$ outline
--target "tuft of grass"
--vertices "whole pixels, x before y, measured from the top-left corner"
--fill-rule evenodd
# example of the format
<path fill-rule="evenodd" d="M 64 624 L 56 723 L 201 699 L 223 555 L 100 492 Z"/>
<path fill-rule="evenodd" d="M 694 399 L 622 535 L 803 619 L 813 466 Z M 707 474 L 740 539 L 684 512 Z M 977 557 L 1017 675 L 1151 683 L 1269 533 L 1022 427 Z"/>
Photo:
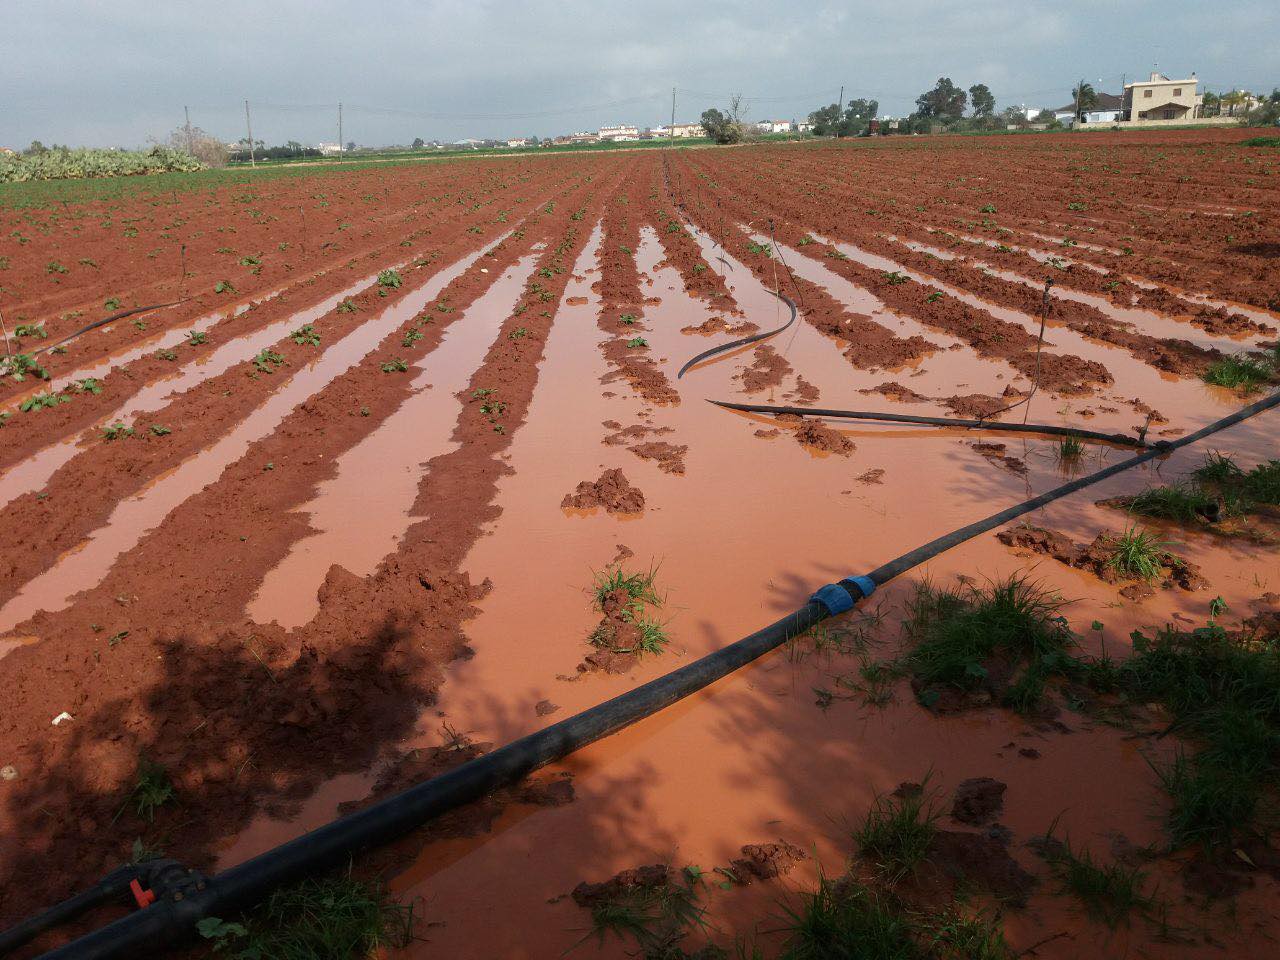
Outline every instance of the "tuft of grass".
<path fill-rule="evenodd" d="M 304 881 L 296 886 L 274 892 L 262 906 L 241 918 L 239 924 L 208 916 L 198 924 L 199 934 L 214 945 L 215 951 L 234 948 L 236 960 L 366 960 L 390 948 L 406 947 L 413 939 L 414 906 L 394 902 L 380 885 L 367 883 L 348 875 Z"/>
<path fill-rule="evenodd" d="M 175 792 L 167 770 L 161 765 L 142 757 L 139 762 L 135 783 L 126 802 L 126 806 L 131 802 L 137 815 L 149 822 L 154 821 L 155 813 L 158 808 L 175 799 Z"/>
<path fill-rule="evenodd" d="M 1182 483 L 1174 485 L 1149 488 L 1136 495 L 1128 505 L 1129 512 L 1149 517 L 1174 520 L 1185 523 L 1195 522 L 1214 507 L 1215 500 L 1199 487 L 1191 484 Z"/>
<path fill-rule="evenodd" d="M 1280 504 L 1280 460 L 1273 460 L 1257 465 L 1243 476 L 1240 486 L 1243 494 L 1249 501 L 1274 505 Z"/>
<path fill-rule="evenodd" d="M 1123 575 L 1133 576 L 1148 581 L 1154 579 L 1160 572 L 1166 544 L 1156 539 L 1155 535 L 1140 529 L 1135 525 L 1126 528 L 1119 536 L 1110 539 L 1109 546 L 1111 553 L 1108 559 L 1108 564 Z"/>
<path fill-rule="evenodd" d="M 1114 928 L 1135 910 L 1145 914 L 1154 906 L 1154 898 L 1143 891 L 1148 875 L 1140 868 L 1114 863 L 1104 867 L 1095 861 L 1087 849 L 1073 850 L 1069 840 L 1060 841 L 1052 837 L 1053 827 L 1045 836 L 1044 857 L 1060 883 L 1062 891 L 1074 895 L 1085 907 L 1090 917 Z"/>
<path fill-rule="evenodd" d="M 1061 461 L 1072 461 L 1078 459 L 1084 452 L 1084 444 L 1078 437 L 1072 436 L 1066 436 L 1061 439 L 1058 444 L 1058 456 Z"/>
<path fill-rule="evenodd" d="M 1218 451 L 1213 451 L 1206 455 L 1204 464 L 1193 472 L 1192 476 L 1201 483 L 1209 483 L 1224 485 L 1235 483 L 1243 477 L 1244 473 L 1231 457 Z"/>
<path fill-rule="evenodd" d="M 619 566 L 594 574 L 593 596 L 596 607 L 602 611 L 607 598 L 618 590 L 625 590 L 629 600 L 628 606 L 637 605 L 641 610 L 645 606 L 661 606 L 663 601 L 655 587 L 657 568 L 651 568 L 646 572 L 627 573 Z"/>
<path fill-rule="evenodd" d="M 1245 393 L 1255 392 L 1261 385 L 1270 381 L 1274 371 L 1271 363 L 1246 354 L 1224 357 L 1211 363 L 1202 375 L 1202 379 L 1207 383 L 1241 391 Z"/>
<path fill-rule="evenodd" d="M 780 960 L 835 960 L 839 958 L 855 958 L 859 960 L 916 960 L 920 955 L 908 922 L 873 890 L 848 878 L 835 882 L 821 876 L 817 890 L 804 896 L 798 907 L 785 906 L 787 939 Z"/>
<path fill-rule="evenodd" d="M 910 645 L 902 663 L 917 680 L 920 702 L 928 708 L 939 699 L 941 687 L 969 691 L 982 686 L 988 677 L 987 662 L 998 655 L 1015 667 L 1022 665 L 1048 673 L 1059 669 L 1068 662 L 1067 651 L 1074 641 L 1060 610 L 1063 600 L 1022 576 L 1015 575 L 1006 580 L 991 583 L 984 587 L 966 585 L 942 591 L 927 583 L 920 584 L 909 603 L 906 630 Z"/>
<path fill-rule="evenodd" d="M 1188 740 L 1201 742 L 1194 754 L 1181 750 L 1172 762 L 1156 769 L 1172 802 L 1167 825 L 1174 844 L 1223 845 L 1254 830 L 1263 799 L 1280 778 L 1280 636 L 1246 629 L 1232 635 L 1212 621 L 1206 626 L 1185 633 L 1168 626 L 1150 638 L 1137 631 L 1133 634 L 1133 655 L 1114 668 L 1115 685 L 1136 702 L 1162 701 L 1173 714 L 1176 726 Z"/>
<path fill-rule="evenodd" d="M 981 915 L 966 916 L 953 906 L 939 914 L 923 918 L 919 923 L 918 940 L 925 948 L 929 957 L 938 960 L 1013 960 L 1020 956 L 1008 944 L 996 921 Z"/>
<path fill-rule="evenodd" d="M 861 855 L 873 864 L 879 877 L 886 883 L 895 883 L 913 872 L 924 859 L 936 831 L 935 824 L 941 814 L 935 807 L 926 776 L 919 791 L 900 796 L 889 794 L 877 795 L 861 826 L 854 833 L 853 838 Z"/>
<path fill-rule="evenodd" d="M 633 940 L 640 948 L 640 956 L 647 958 L 674 958 L 688 956 L 679 949 L 678 943 L 694 928 L 705 929 L 705 910 L 700 904 L 689 873 L 684 871 L 685 884 L 666 883 L 653 886 L 641 886 L 594 904 L 591 909 L 592 931 L 602 944 L 609 933 L 623 939 Z"/>

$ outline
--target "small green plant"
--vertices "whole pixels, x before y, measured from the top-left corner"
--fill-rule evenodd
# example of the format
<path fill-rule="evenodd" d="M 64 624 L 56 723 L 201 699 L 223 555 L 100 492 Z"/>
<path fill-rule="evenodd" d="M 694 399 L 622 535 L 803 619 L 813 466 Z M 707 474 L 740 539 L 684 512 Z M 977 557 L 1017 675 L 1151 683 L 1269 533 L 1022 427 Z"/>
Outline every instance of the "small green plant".
<path fill-rule="evenodd" d="M 1147 878 L 1144 870 L 1115 863 L 1105 867 L 1098 864 L 1087 849 L 1073 850 L 1069 840 L 1060 841 L 1053 837 L 1052 826 L 1042 845 L 1045 858 L 1061 885 L 1062 891 L 1074 895 L 1085 907 L 1090 916 L 1112 927 L 1127 919 L 1131 912 L 1147 913 L 1155 904 L 1154 899 L 1142 891 Z"/>
<path fill-rule="evenodd" d="M 306 324 L 290 333 L 290 337 L 295 344 L 302 345 L 319 346 L 321 343 L 321 338 L 313 324 Z"/>
<path fill-rule="evenodd" d="M 627 341 L 626 346 L 629 348 L 636 348 L 647 347 L 648 343 L 645 338 L 637 336 Z"/>
<path fill-rule="evenodd" d="M 175 799 L 175 793 L 169 774 L 162 765 L 142 758 L 139 763 L 135 784 L 128 799 L 133 803 L 136 815 L 150 822 L 154 821 L 156 811 L 165 804 Z"/>
<path fill-rule="evenodd" d="M 997 208 L 995 204 L 989 202 L 980 208 L 979 212 L 986 214 L 992 214 L 997 212 Z"/>
<path fill-rule="evenodd" d="M 804 246 L 812 244 L 816 242 L 811 236 L 806 235 L 797 240 L 797 246 Z"/>
<path fill-rule="evenodd" d="M 1073 436 L 1068 436 L 1061 438 L 1058 444 L 1058 458 L 1063 461 L 1072 461 L 1078 459 L 1084 452 L 1084 445 L 1080 438 Z"/>
<path fill-rule="evenodd" d="M 748 251 L 753 254 L 762 255 L 768 257 L 772 257 L 772 247 L 768 244 L 753 241 L 747 244 Z"/>
<path fill-rule="evenodd" d="M 1202 466 L 1193 471 L 1192 476 L 1201 483 L 1214 484 L 1221 486 L 1237 483 L 1244 477 L 1244 472 L 1229 455 L 1225 455 L 1218 451 L 1212 451 L 1205 456 L 1205 460 Z"/>
<path fill-rule="evenodd" d="M 188 331 L 188 344 L 193 346 L 198 345 L 202 345 L 207 343 L 207 335 L 204 331 L 192 330 Z"/>
<path fill-rule="evenodd" d="M 107 442 L 127 437 L 133 437 L 135 434 L 135 428 L 118 422 L 103 429 L 104 438 Z"/>
<path fill-rule="evenodd" d="M 235 294 L 236 290 L 233 284 L 228 280 L 223 279 L 216 282 L 214 286 L 214 292 L 217 294 L 221 294 L 226 293 Z"/>
<path fill-rule="evenodd" d="M 626 573 L 620 565 L 595 574 L 593 592 L 595 606 L 603 611 L 606 600 L 620 590 L 626 593 L 628 610 L 635 614 L 642 612 L 646 606 L 661 606 L 663 601 L 656 589 L 656 567 L 646 572 Z"/>
<path fill-rule="evenodd" d="M 258 372 L 272 374 L 279 367 L 287 362 L 284 356 L 267 348 L 265 348 L 251 360 L 252 365 Z"/>
<path fill-rule="evenodd" d="M 1270 362 L 1258 359 L 1247 354 L 1242 354 L 1222 358 L 1211 363 L 1202 375 L 1202 379 L 1209 384 L 1238 390 L 1245 393 L 1255 392 L 1264 383 L 1268 382 L 1273 374 L 1273 367 Z"/>
<path fill-rule="evenodd" d="M 175 361 L 177 358 L 177 354 L 173 350 L 165 349 L 156 352 L 155 357 L 168 361 Z"/>
<path fill-rule="evenodd" d="M 53 274 L 66 274 L 69 272 L 67 267 L 56 261 L 50 261 L 46 266 L 46 273 Z"/>
<path fill-rule="evenodd" d="M 1158 576 L 1161 571 L 1165 544 L 1156 539 L 1154 535 L 1135 526 L 1128 526 L 1119 536 L 1110 538 L 1108 564 L 1121 574 L 1149 581 Z"/>
<path fill-rule="evenodd" d="M 899 271 L 883 272 L 880 277 L 891 285 L 900 285 L 909 282 L 909 278 Z"/>
<path fill-rule="evenodd" d="M 163 425 L 153 424 L 149 428 L 152 435 L 159 437 L 168 435 L 172 433 L 171 429 Z"/>
<path fill-rule="evenodd" d="M 262 262 L 260 258 L 252 256 L 244 256 L 237 261 L 240 266 L 254 267 L 260 266 Z"/>
<path fill-rule="evenodd" d="M 407 364 L 402 358 L 392 358 L 389 362 L 384 362 L 381 366 L 381 371 L 385 373 L 398 372 L 405 372 L 408 368 Z"/>
<path fill-rule="evenodd" d="M 0 357 L 0 368 L 4 375 L 10 376 L 15 382 L 23 382 L 28 374 L 38 379 L 43 380 L 51 379 L 49 373 L 36 359 L 34 354 L 20 353 Z"/>
<path fill-rule="evenodd" d="M 358 310 L 356 304 L 349 299 L 345 299 L 335 308 L 338 313 L 353 314 Z"/>
<path fill-rule="evenodd" d="M 508 334 L 508 339 L 515 341 L 526 338 L 529 334 L 528 329 L 522 326 Z"/>
<path fill-rule="evenodd" d="M 1086 204 L 1082 202 L 1072 202 L 1067 205 L 1067 210 L 1076 212 L 1085 211 L 1087 208 Z"/>
<path fill-rule="evenodd" d="M 917 790 L 908 791 L 903 795 L 878 795 L 862 824 L 854 833 L 854 840 L 861 856 L 871 862 L 884 882 L 892 884 L 911 873 L 925 857 L 935 833 L 935 823 L 941 814 L 936 810 L 928 790 L 928 775 Z"/>
<path fill-rule="evenodd" d="M 416 342 L 424 338 L 424 334 L 416 327 L 411 327 L 406 332 L 402 340 L 402 347 L 409 348 Z"/>
<path fill-rule="evenodd" d="M 635 323 L 637 318 L 635 314 L 628 313 L 619 315 L 618 319 L 621 324 L 626 325 L 631 325 Z"/>
<path fill-rule="evenodd" d="M 37 339 L 47 339 L 47 334 L 43 322 L 31 324 L 19 324 L 14 327 L 14 336 L 18 338 L 33 337 Z"/>
<path fill-rule="evenodd" d="M 1132 513 L 1155 518 L 1174 520 L 1183 523 L 1193 523 L 1207 515 L 1215 506 L 1215 500 L 1198 486 L 1186 483 L 1149 488 L 1136 495 L 1128 504 L 1128 509 Z"/>
<path fill-rule="evenodd" d="M 911 927 L 905 918 L 875 891 L 851 878 L 834 881 L 820 876 L 817 891 L 803 895 L 799 906 L 784 905 L 784 927 L 787 937 L 780 960 L 836 960 L 843 957 L 852 960 L 915 960 L 922 955 L 913 938 Z"/>
<path fill-rule="evenodd" d="M 86 378 L 75 383 L 75 388 L 83 393 L 97 394 L 101 394 L 102 390 L 100 385 L 100 381 L 95 378 Z"/>
<path fill-rule="evenodd" d="M 391 269 L 380 272 L 377 279 L 377 283 L 380 288 L 387 289 L 398 289 L 402 284 L 402 278 L 398 271 Z"/>
<path fill-rule="evenodd" d="M 21 412 L 36 412 L 70 402 L 70 397 L 64 394 L 57 394 L 49 392 L 42 394 L 35 394 L 22 401 L 19 407 Z"/>
<path fill-rule="evenodd" d="M 109 297 L 104 302 L 104 308 L 108 311 L 116 311 L 120 309 L 121 305 L 121 301 L 115 297 Z"/>

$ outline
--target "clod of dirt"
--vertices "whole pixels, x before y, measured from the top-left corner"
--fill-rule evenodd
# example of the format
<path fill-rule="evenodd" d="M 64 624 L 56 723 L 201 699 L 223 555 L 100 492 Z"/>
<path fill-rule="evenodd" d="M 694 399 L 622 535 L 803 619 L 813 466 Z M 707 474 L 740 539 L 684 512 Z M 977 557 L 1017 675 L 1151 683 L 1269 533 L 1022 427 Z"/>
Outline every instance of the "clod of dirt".
<path fill-rule="evenodd" d="M 820 392 L 817 387 L 807 381 L 802 376 L 796 375 L 796 385 L 792 391 L 784 394 L 784 398 L 800 404 L 811 404 L 820 399 Z"/>
<path fill-rule="evenodd" d="M 610 674 L 626 673 L 634 667 L 638 660 L 641 647 L 641 632 L 630 607 L 631 598 L 625 588 L 619 588 L 604 597 L 602 604 L 603 617 L 588 639 L 596 649 L 585 657 L 577 667 L 578 673 L 599 672 Z"/>
<path fill-rule="evenodd" d="M 1005 545 L 1049 556 L 1066 566 L 1090 571 L 1106 583 L 1128 583 L 1120 592 L 1129 599 L 1137 600 L 1154 595 L 1154 588 L 1145 581 L 1125 574 L 1111 563 L 1113 534 L 1103 531 L 1089 545 L 1079 544 L 1057 531 L 1030 525 L 1021 525 L 995 534 Z M 1206 588 L 1209 582 L 1201 575 L 1199 566 L 1166 550 L 1158 553 L 1161 566 L 1161 586 L 1166 589 L 1177 587 L 1189 592 Z"/>
<path fill-rule="evenodd" d="M 635 440 L 639 440 L 650 435 L 662 435 L 674 432 L 674 428 L 668 427 L 654 427 L 643 424 L 634 424 L 622 429 L 616 421 L 607 421 L 603 424 L 616 432 L 605 436 L 601 443 L 611 446 L 621 446 Z"/>
<path fill-rule="evenodd" d="M 685 445 L 675 445 L 660 441 L 651 441 L 634 445 L 627 449 L 642 459 L 656 461 L 659 468 L 664 472 L 679 475 L 684 475 L 685 471 L 684 455 L 689 448 Z"/>
<path fill-rule="evenodd" d="M 1041 755 L 1040 751 L 1034 748 L 1025 747 L 1018 750 L 1019 755 L 1028 759 L 1039 759 Z"/>
<path fill-rule="evenodd" d="M 608 903 L 637 891 L 657 889 L 673 881 L 673 872 L 667 864 L 655 864 L 624 870 L 608 880 L 597 883 L 580 882 L 571 893 L 573 901 L 580 907 L 591 908 L 599 904 Z"/>
<path fill-rule="evenodd" d="M 741 849 L 743 857 L 730 862 L 736 876 L 743 884 L 750 883 L 753 879 L 768 880 L 790 872 L 797 863 L 807 859 L 805 852 L 798 847 L 785 841 L 773 843 L 743 845 Z"/>
<path fill-rule="evenodd" d="M 943 830 L 937 830 L 926 855 L 930 863 L 948 875 L 987 890 L 1011 906 L 1025 907 L 1030 893 L 1038 881 L 1018 864 L 1008 853 L 1007 844 L 991 833 L 973 833 Z"/>
<path fill-rule="evenodd" d="M 634 551 L 624 544 L 616 544 L 615 548 L 617 552 L 610 565 L 616 565 L 634 556 Z"/>
<path fill-rule="evenodd" d="M 870 388 L 861 389 L 857 392 L 868 395 L 877 394 L 897 402 L 908 403 L 920 403 L 929 402 L 930 398 L 895 382 L 889 381 Z"/>
<path fill-rule="evenodd" d="M 815 421 L 804 420 L 793 432 L 797 442 L 813 451 L 826 454 L 834 454 L 845 457 L 850 456 L 856 449 L 855 444 L 840 432 Z"/>
<path fill-rule="evenodd" d="M 957 395 L 939 401 L 960 418 L 988 418 L 1010 404 L 1005 398 L 979 394 Z"/>
<path fill-rule="evenodd" d="M 1024 475 L 1028 472 L 1025 462 L 1020 458 L 1005 454 L 1007 447 L 1004 443 L 976 442 L 971 444 L 973 449 L 991 462 L 999 464 L 1014 473 L 1020 475 Z"/>
<path fill-rule="evenodd" d="M 1006 784 L 989 777 L 969 778 L 961 782 L 955 790 L 951 814 L 953 818 L 963 823 L 978 826 L 994 820 L 1003 808 L 1003 796 L 1007 788 Z"/>
<path fill-rule="evenodd" d="M 732 323 L 722 316 L 717 316 L 709 319 L 700 324 L 681 327 L 681 333 L 709 336 L 718 333 L 724 333 L 735 336 L 748 336 L 757 332 L 759 328 L 757 324 L 747 321 Z"/>
<path fill-rule="evenodd" d="M 603 506 L 608 513 L 638 513 L 644 510 L 645 498 L 641 491 L 630 484 L 620 468 L 613 468 L 603 472 L 599 479 L 593 482 L 584 480 L 578 484 L 574 493 L 563 497 L 561 508 L 588 510 Z"/>
<path fill-rule="evenodd" d="M 856 482 L 868 485 L 878 485 L 883 483 L 883 478 L 886 472 L 883 468 L 876 468 L 867 471 L 855 478 Z"/>
<path fill-rule="evenodd" d="M 754 430 L 754 436 L 762 438 L 773 438 L 779 436 L 781 431 L 775 428 L 767 429 L 761 429 Z"/>
<path fill-rule="evenodd" d="M 756 348 L 753 363 L 734 377 L 742 381 L 744 389 L 747 393 L 757 392 L 780 385 L 786 375 L 790 373 L 792 368 L 785 358 L 778 354 L 774 348 L 766 344 Z"/>
<path fill-rule="evenodd" d="M 535 706 L 535 714 L 540 717 L 549 715 L 558 711 L 560 707 L 549 700 L 543 699 L 538 702 Z"/>

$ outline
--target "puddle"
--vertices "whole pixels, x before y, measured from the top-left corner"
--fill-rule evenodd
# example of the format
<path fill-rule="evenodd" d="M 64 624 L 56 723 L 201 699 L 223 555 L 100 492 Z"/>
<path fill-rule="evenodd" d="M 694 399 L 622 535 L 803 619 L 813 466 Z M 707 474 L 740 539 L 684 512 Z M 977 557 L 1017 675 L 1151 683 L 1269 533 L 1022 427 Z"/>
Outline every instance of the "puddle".
<path fill-rule="evenodd" d="M 456 396 L 469 382 L 517 300 L 538 256 L 531 253 L 513 265 L 446 330 L 442 342 L 415 367 L 414 392 L 386 421 L 336 461 L 337 476 L 321 484 L 315 498 L 301 509 L 317 533 L 294 544 L 287 556 L 269 572 L 245 612 L 258 623 L 274 621 L 288 630 L 302 625 L 314 617 L 319 608 L 316 591 L 335 562 L 359 577 L 372 573 L 381 559 L 393 552 L 412 520 L 410 512 L 428 460 L 457 446 L 450 440 L 462 405 Z M 376 465 L 377 484 L 370 484 L 370 467 Z"/>
<path fill-rule="evenodd" d="M 374 273 L 321 302 L 254 332 L 231 340 L 206 354 L 197 356 L 171 375 L 145 386 L 124 404 L 97 422 L 98 426 L 118 422 L 132 423 L 137 416 L 161 409 L 177 395 L 223 373 L 235 364 L 244 362 L 297 327 L 316 322 L 345 299 L 373 283 L 378 275 Z M 59 468 L 73 458 L 79 450 L 80 434 L 75 434 L 32 454 L 0 476 L 0 507 L 28 492 L 39 490 Z M 185 328 L 163 342 L 140 352 L 138 356 L 186 342 L 188 329 L 207 329 L 207 325 Z"/>
<path fill-rule="evenodd" d="M 217 479 L 228 465 L 236 461 L 252 443 L 270 434 L 295 406 L 355 365 L 392 331 L 410 319 L 483 254 L 484 250 L 475 252 L 436 274 L 422 287 L 391 306 L 325 350 L 317 359 L 288 373 L 275 374 L 289 378 L 257 408 L 216 443 L 153 481 L 137 495 L 120 502 L 106 523 L 75 549 L 65 553 L 53 567 L 29 582 L 0 609 L 0 632 L 7 631 L 41 609 L 52 611 L 63 609 L 74 595 L 99 583 L 119 555 L 132 548 L 176 507 Z"/>

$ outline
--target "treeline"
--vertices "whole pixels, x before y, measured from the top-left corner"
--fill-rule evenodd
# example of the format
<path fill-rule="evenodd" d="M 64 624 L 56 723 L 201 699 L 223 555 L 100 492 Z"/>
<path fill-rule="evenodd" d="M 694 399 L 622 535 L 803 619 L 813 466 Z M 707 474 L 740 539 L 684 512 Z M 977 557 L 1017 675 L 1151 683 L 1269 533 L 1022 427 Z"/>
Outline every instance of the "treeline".
<path fill-rule="evenodd" d="M 934 87 L 917 97 L 915 111 L 891 128 L 881 122 L 879 129 L 880 134 L 930 132 L 940 129 L 953 131 L 1002 129 L 1011 125 L 1029 125 L 1030 121 L 1022 109 L 1011 107 L 996 113 L 994 95 L 985 83 L 975 83 L 966 90 L 958 86 L 948 77 L 938 79 Z M 842 108 L 837 104 L 831 104 L 809 113 L 813 134 L 820 136 L 860 136 L 870 132 L 872 121 L 877 119 L 879 104 L 875 99 L 855 99 Z"/>
<path fill-rule="evenodd" d="M 304 145 L 296 141 L 289 141 L 283 145 L 267 147 L 264 141 L 255 139 L 252 154 L 254 160 L 276 160 L 324 156 L 319 148 Z M 250 158 L 248 138 L 242 138 L 234 149 L 230 149 L 229 160 L 236 162 L 248 162 Z M 355 145 L 351 144 L 349 148 L 354 150 Z"/>

